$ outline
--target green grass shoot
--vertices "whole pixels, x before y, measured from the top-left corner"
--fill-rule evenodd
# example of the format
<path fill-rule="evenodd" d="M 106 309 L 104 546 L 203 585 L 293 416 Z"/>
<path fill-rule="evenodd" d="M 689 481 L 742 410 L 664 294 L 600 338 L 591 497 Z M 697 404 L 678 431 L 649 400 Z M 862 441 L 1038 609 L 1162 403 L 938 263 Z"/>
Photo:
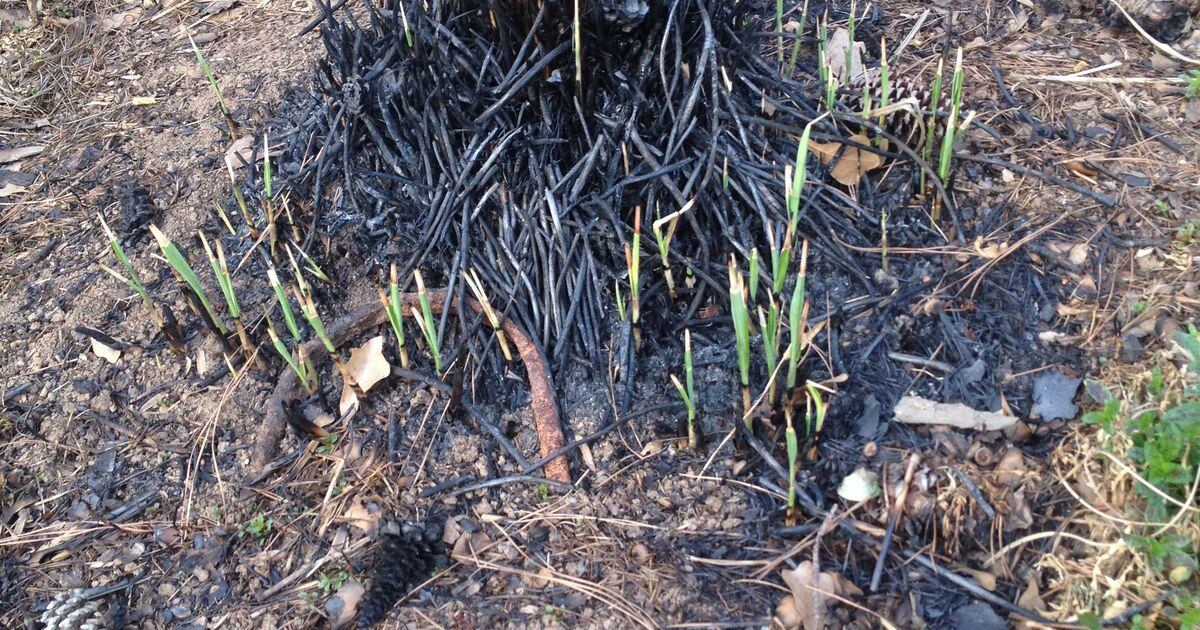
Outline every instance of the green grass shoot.
<path fill-rule="evenodd" d="M 337 349 L 328 336 L 315 304 L 311 295 L 306 288 L 299 288 L 294 290 L 295 296 L 305 319 L 331 356 L 337 357 Z"/>
<path fill-rule="evenodd" d="M 149 228 L 169 265 L 183 282 L 189 287 L 199 300 L 210 318 L 221 334 L 227 334 L 228 330 L 220 319 L 204 291 L 197 275 L 175 244 L 168 239 L 155 225 L 151 224 Z"/>
<path fill-rule="evenodd" d="M 795 388 L 799 363 L 805 350 L 804 345 L 805 324 L 807 310 L 806 297 L 806 283 L 808 240 L 802 243 L 797 280 L 789 305 L 789 327 L 790 339 L 788 351 L 788 369 L 786 379 L 787 390 L 791 392 Z"/>
<path fill-rule="evenodd" d="M 225 119 L 231 136 L 236 132 L 237 126 L 234 122 L 229 108 L 222 94 L 216 79 L 215 74 L 204 56 L 199 49 L 189 31 L 187 35 L 199 66 L 206 77 L 214 94 L 217 99 L 221 113 Z"/>
<path fill-rule="evenodd" d="M 692 450 L 697 450 L 699 446 L 699 436 L 695 426 L 696 410 L 695 405 L 696 399 L 694 387 L 693 366 L 690 331 L 685 328 L 684 339 L 684 362 L 685 378 L 683 383 L 672 373 L 670 377 L 686 407 L 687 413 L 688 447 Z"/>
<path fill-rule="evenodd" d="M 464 279 L 473 294 L 482 307 L 485 316 L 495 333 L 503 355 L 507 361 L 511 361 L 513 357 L 500 319 L 490 302 L 478 274 L 473 268 L 463 273 Z"/>
<path fill-rule="evenodd" d="M 273 346 L 289 367 L 298 377 L 301 383 L 310 394 L 314 392 L 315 388 L 309 376 L 308 366 L 304 362 L 299 363 L 294 359 L 292 355 L 288 350 L 285 343 L 281 340 L 276 331 L 267 311 L 264 309 L 264 318 L 267 322 L 269 338 L 270 336 Z"/>
<path fill-rule="evenodd" d="M 403 317 L 402 304 L 399 294 L 397 269 L 394 261 L 390 267 L 388 288 L 386 293 L 380 288 L 379 295 L 397 340 L 400 359 L 402 368 L 408 369 L 409 361 L 403 327 Z"/>
<path fill-rule="evenodd" d="M 826 115 L 822 115 L 806 124 L 798 144 L 795 162 L 792 167 L 792 174 L 789 185 L 785 191 L 790 230 L 794 235 L 798 227 L 800 206 L 807 177 L 807 165 L 810 142 L 813 125 Z M 785 179 L 785 184 L 789 182 Z"/>
<path fill-rule="evenodd" d="M 827 407 L 822 398 L 820 390 L 816 384 L 809 382 L 805 384 L 808 392 L 808 402 L 806 416 L 806 422 L 809 436 L 815 436 L 821 432 L 825 420 Z"/>
<path fill-rule="evenodd" d="M 418 289 L 418 299 L 420 306 L 420 312 L 414 306 L 410 309 L 426 341 L 434 361 L 435 371 L 440 374 L 442 370 L 442 360 L 439 342 L 433 316 L 429 295 L 424 283 L 423 278 L 419 270 L 414 270 L 414 276 Z"/>
<path fill-rule="evenodd" d="M 247 204 L 239 186 L 232 166 L 226 160 L 226 168 L 231 184 L 231 189 L 238 207 L 249 230 L 250 235 L 254 239 L 258 239 L 258 231 L 254 221 L 251 216 Z"/>
<path fill-rule="evenodd" d="M 331 283 L 330 279 L 317 264 L 304 250 L 297 246 L 295 249 L 300 255 L 305 262 L 305 268 L 314 276 L 326 283 Z"/>
<path fill-rule="evenodd" d="M 775 31 L 778 33 L 782 33 L 783 29 L 783 22 L 784 4 L 783 0 L 776 0 L 775 15 Z M 778 58 L 781 66 L 783 62 L 783 54 L 784 47 L 782 34 L 777 36 L 777 42 Z"/>
<path fill-rule="evenodd" d="M 680 217 L 691 209 L 694 204 L 694 199 L 688 201 L 680 210 L 656 219 L 651 226 L 655 238 L 669 293 L 673 300 L 677 297 L 676 288 L 669 260 L 670 246 L 678 224 Z"/>
<path fill-rule="evenodd" d="M 615 290 L 615 299 L 620 321 L 626 321 L 628 316 L 620 286 L 619 280 L 614 280 Z"/>
<path fill-rule="evenodd" d="M 781 294 L 791 260 L 792 232 L 790 228 L 785 230 L 782 244 L 776 248 L 774 241 L 774 230 L 770 231 L 772 286 L 772 297 Z"/>
<path fill-rule="evenodd" d="M 113 253 L 120 262 L 127 275 L 123 275 L 102 265 L 102 269 L 123 282 L 130 289 L 137 293 L 150 311 L 152 316 L 161 327 L 161 316 L 156 309 L 153 301 L 141 281 L 132 264 L 121 246 L 117 237 L 107 224 L 102 215 L 97 214 L 100 224 L 108 239 L 110 247 Z"/>
<path fill-rule="evenodd" d="M 880 77 L 880 108 L 885 110 L 890 103 L 891 91 L 891 86 L 889 72 L 890 71 L 887 56 L 886 38 L 881 38 Z M 876 140 L 880 146 L 886 146 L 886 139 L 881 136 Z M 880 116 L 878 123 L 881 127 L 885 124 L 886 114 Z"/>
<path fill-rule="evenodd" d="M 255 347 L 250 341 L 241 318 L 241 311 L 232 282 L 232 278 L 227 266 L 223 248 L 219 240 L 216 241 L 216 253 L 214 257 L 213 251 L 202 231 L 197 232 L 226 302 L 229 315 L 233 320 L 235 329 L 244 352 L 247 358 L 254 356 Z"/>
<path fill-rule="evenodd" d="M 946 126 L 946 130 L 943 136 L 938 167 L 938 175 L 944 185 L 948 184 L 953 150 L 957 137 L 958 118 L 961 106 L 964 77 L 965 75 L 962 65 L 962 48 L 957 51 L 954 73 L 952 81 L 950 109 Z"/>
<path fill-rule="evenodd" d="M 736 343 L 740 378 L 742 389 L 744 414 L 748 414 L 750 409 L 749 374 L 750 353 L 749 334 L 750 320 L 747 308 L 745 283 L 741 273 L 738 268 L 735 256 L 730 256 L 729 272 L 731 311 Z M 748 415 L 743 415 L 747 430 L 753 430 L 752 422 Z"/>
<path fill-rule="evenodd" d="M 778 364 L 779 358 L 779 330 L 778 307 L 775 299 L 770 296 L 768 309 L 758 308 L 758 315 L 762 339 L 763 351 L 767 372 L 771 373 Z M 768 388 L 767 400 L 773 402 L 776 390 L 774 378 L 770 380 Z"/>
<path fill-rule="evenodd" d="M 939 59 L 938 66 L 931 87 L 930 110 L 927 117 L 924 143 L 922 149 L 922 159 L 928 164 L 931 160 L 937 121 L 938 108 L 940 103 L 943 83 L 944 59 Z M 926 186 L 924 169 L 922 169 L 920 175 L 919 189 L 924 192 Z M 939 221 L 940 207 L 934 205 L 932 217 L 935 223 Z"/>
<path fill-rule="evenodd" d="M 640 315 L 640 280 L 639 276 L 640 268 L 641 207 L 637 205 L 635 212 L 632 240 L 632 244 L 626 244 L 624 250 L 627 265 L 630 296 L 630 309 L 631 321 L 635 326 L 639 323 Z"/>
<path fill-rule="evenodd" d="M 227 216 L 218 203 L 214 201 L 212 204 L 214 210 L 231 236 L 236 236 L 236 231 L 233 227 Z"/>
<path fill-rule="evenodd" d="M 885 273 L 889 273 L 888 246 L 888 213 L 886 209 L 882 209 L 880 215 L 880 224 L 881 234 L 880 238 L 881 256 L 881 270 Z"/>
<path fill-rule="evenodd" d="M 856 18 L 857 8 L 857 0 L 852 0 L 849 16 L 847 32 L 848 32 L 848 46 L 845 53 L 845 64 L 844 69 L 843 84 L 847 86 L 851 85 L 854 75 L 853 59 L 854 55 L 856 30 L 857 22 Z"/>
<path fill-rule="evenodd" d="M 794 523 L 795 517 L 796 493 L 796 480 L 797 464 L 799 452 L 798 445 L 798 441 L 795 429 L 789 416 L 785 434 L 789 471 L 787 506 L 787 517 L 789 524 Z"/>
<path fill-rule="evenodd" d="M 573 50 L 576 69 L 575 79 L 577 85 L 581 85 L 582 79 L 582 33 L 580 15 L 580 0 L 574 0 L 573 35 Z"/>
<path fill-rule="evenodd" d="M 299 341 L 301 337 L 289 300 L 275 270 L 272 266 L 268 271 L 269 282 L 274 292 L 283 314 L 284 320 L 290 334 L 295 341 Z"/>
<path fill-rule="evenodd" d="M 754 304 L 756 301 L 757 288 L 759 283 L 760 265 L 760 258 L 757 247 L 753 247 L 749 259 L 749 284 L 748 291 L 750 304 Z"/>

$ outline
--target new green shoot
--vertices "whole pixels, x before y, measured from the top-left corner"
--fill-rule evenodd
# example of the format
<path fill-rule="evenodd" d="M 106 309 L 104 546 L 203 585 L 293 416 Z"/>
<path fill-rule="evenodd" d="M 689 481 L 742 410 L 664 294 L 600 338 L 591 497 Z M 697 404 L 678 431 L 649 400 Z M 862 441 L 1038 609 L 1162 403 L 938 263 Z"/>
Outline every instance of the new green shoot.
<path fill-rule="evenodd" d="M 513 357 L 498 315 L 492 306 L 477 272 L 472 269 L 463 273 L 464 280 L 481 306 L 485 316 L 492 327 L 497 337 L 499 345 L 506 360 L 511 361 Z"/>
<path fill-rule="evenodd" d="M 285 323 L 292 338 L 296 341 L 300 340 L 300 332 L 288 299 L 274 267 L 268 268 L 268 278 L 282 311 Z"/>
<path fill-rule="evenodd" d="M 789 306 L 789 327 L 790 339 L 788 351 L 788 369 L 786 379 L 786 385 L 789 392 L 795 388 L 799 363 L 804 351 L 804 331 L 807 308 L 805 291 L 807 264 L 808 242 L 806 239 L 802 245 L 799 271 Z"/>
<path fill-rule="evenodd" d="M 651 226 L 654 234 L 669 293 L 672 299 L 677 297 L 676 289 L 669 259 L 670 246 L 678 224 L 680 217 L 691 209 L 694 204 L 694 199 L 688 201 L 680 210 L 655 220 Z"/>
<path fill-rule="evenodd" d="M 414 276 L 418 289 L 418 299 L 420 306 L 419 313 L 415 307 L 411 307 L 411 311 L 426 341 L 434 361 L 436 372 L 440 374 L 442 370 L 442 360 L 437 332 L 434 321 L 429 295 L 424 283 L 423 278 L 419 270 L 414 270 Z"/>
<path fill-rule="evenodd" d="M 743 414 L 748 414 L 750 409 L 749 374 L 750 353 L 749 334 L 750 323 L 746 300 L 745 282 L 738 268 L 735 257 L 731 256 L 729 264 L 730 297 L 731 303 L 731 315 L 734 329 L 743 399 Z M 744 415 L 744 420 L 747 430 L 753 430 L 752 422 L 748 415 Z"/>
<path fill-rule="evenodd" d="M 151 224 L 149 228 L 169 265 L 175 272 L 187 285 L 200 301 L 203 307 L 221 334 L 227 334 L 228 330 L 221 321 L 204 291 L 197 275 L 175 244 L 168 239 L 155 225 Z"/>
<path fill-rule="evenodd" d="M 397 338 L 398 348 L 402 368 L 408 369 L 409 363 L 403 328 L 403 317 L 402 304 L 399 294 L 397 268 L 394 261 L 390 266 L 388 289 L 386 295 L 381 289 L 379 292 L 380 298 L 385 308 L 390 323 Z"/>

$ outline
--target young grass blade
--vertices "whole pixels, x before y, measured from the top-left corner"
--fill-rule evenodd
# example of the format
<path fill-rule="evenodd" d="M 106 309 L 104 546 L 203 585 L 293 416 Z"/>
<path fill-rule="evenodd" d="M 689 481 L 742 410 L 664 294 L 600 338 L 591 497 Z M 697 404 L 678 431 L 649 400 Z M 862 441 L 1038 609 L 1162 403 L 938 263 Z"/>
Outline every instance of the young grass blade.
<path fill-rule="evenodd" d="M 283 314 L 284 320 L 290 334 L 295 341 L 299 341 L 301 337 L 290 303 L 288 299 L 274 267 L 269 267 L 268 272 L 269 283 L 272 287 Z"/>
<path fill-rule="evenodd" d="M 760 257 L 756 247 L 751 250 L 749 261 L 749 303 L 753 305 L 756 301 L 756 294 L 759 281 L 760 263 Z M 773 259 L 775 255 L 773 248 L 772 253 Z"/>
<path fill-rule="evenodd" d="M 641 206 L 637 206 L 635 212 L 632 241 L 632 245 L 626 245 L 625 254 L 629 278 L 629 285 L 631 297 L 630 309 L 631 321 L 635 326 L 639 323 L 640 315 L 639 295 L 640 291 L 640 280 L 639 276 L 640 264 L 641 211 Z"/>
<path fill-rule="evenodd" d="M 250 214 L 248 206 L 238 184 L 231 164 L 226 161 L 227 172 L 231 183 L 231 189 L 238 207 L 248 228 L 251 238 L 258 239 L 259 235 L 255 224 Z"/>
<path fill-rule="evenodd" d="M 426 340 L 435 363 L 435 371 L 440 375 L 442 371 L 442 359 L 430 301 L 420 270 L 414 270 L 414 276 L 418 289 L 418 300 L 420 304 L 420 312 L 417 318 L 418 323 Z M 412 309 L 414 316 L 418 315 L 416 308 Z"/>
<path fill-rule="evenodd" d="M 627 319 L 627 313 L 622 292 L 621 292 L 619 280 L 614 279 L 615 297 L 616 304 L 620 321 L 625 322 Z"/>
<path fill-rule="evenodd" d="M 224 99 L 216 80 L 215 74 L 196 44 L 189 31 L 187 35 L 197 60 L 199 66 L 206 77 L 214 94 L 218 100 L 219 107 L 228 127 L 228 131 L 231 137 L 235 137 L 237 126 L 232 118 L 230 110 Z"/>
<path fill-rule="evenodd" d="M 944 59 L 939 59 L 938 67 L 931 86 L 929 110 L 925 127 L 925 136 L 922 149 L 922 159 L 927 163 L 931 162 L 939 103 L 940 104 L 943 80 Z M 923 194 L 926 188 L 924 168 L 920 173 L 919 188 Z M 933 220 L 936 224 L 940 218 L 940 207 L 935 204 L 932 215 Z"/>
<path fill-rule="evenodd" d="M 750 349 L 749 344 L 749 315 L 747 309 L 744 281 L 736 263 L 736 258 L 731 255 L 729 265 L 731 315 L 733 322 L 737 352 L 740 379 L 742 387 L 744 420 L 747 430 L 753 430 L 752 420 L 747 415 L 750 409 L 749 376 Z"/>
<path fill-rule="evenodd" d="M 409 361 L 403 328 L 403 313 L 399 293 L 397 269 L 395 262 L 390 265 L 388 291 L 387 295 L 381 294 L 390 321 L 397 339 L 401 364 L 404 369 L 408 369 Z"/>
<path fill-rule="evenodd" d="M 102 266 L 107 271 L 112 275 L 123 282 L 140 296 L 157 321 L 158 316 L 153 303 L 147 291 L 141 282 L 133 266 L 123 250 L 116 236 L 109 227 L 102 216 L 98 214 L 99 222 L 109 241 L 110 248 L 125 270 L 127 275 L 123 276 L 117 272 Z"/>
<path fill-rule="evenodd" d="M 800 204 L 807 178 L 807 159 L 813 125 L 823 118 L 826 114 L 822 114 L 807 124 L 804 129 L 797 147 L 796 159 L 793 166 L 790 187 L 787 191 L 787 206 L 790 232 L 794 235 L 798 228 Z"/>
<path fill-rule="evenodd" d="M 853 59 L 853 54 L 855 45 L 856 25 L 857 0 L 852 0 L 849 17 L 848 26 L 848 36 L 849 44 L 845 53 L 845 61 L 843 83 L 846 86 L 851 85 L 854 76 Z"/>
<path fill-rule="evenodd" d="M 790 393 L 796 385 L 798 366 L 804 350 L 804 338 L 805 316 L 807 309 L 805 291 L 807 264 L 808 243 L 806 239 L 802 245 L 800 261 L 800 267 L 796 283 L 789 306 L 789 327 L 790 337 L 788 360 L 788 370 L 786 380 L 787 389 Z"/>
<path fill-rule="evenodd" d="M 798 441 L 795 429 L 789 416 L 785 437 L 786 441 L 789 471 L 788 496 L 787 500 L 788 508 L 788 513 L 787 517 L 789 524 L 793 524 L 795 520 L 796 490 L 796 478 L 798 454 Z"/>
<path fill-rule="evenodd" d="M 956 61 L 952 83 L 950 110 L 945 133 L 943 137 L 938 168 L 939 177 L 944 185 L 948 184 L 953 149 L 957 136 L 958 117 L 961 105 L 964 75 L 962 64 L 962 48 L 957 51 Z"/>
<path fill-rule="evenodd" d="M 695 430 L 695 413 L 693 400 L 686 391 L 685 386 L 681 383 L 676 375 L 670 373 L 669 377 L 684 403 L 687 411 L 687 417 L 688 445 L 689 449 L 696 450 L 698 447 L 698 437 Z"/>
<path fill-rule="evenodd" d="M 293 359 L 292 355 L 288 350 L 285 344 L 279 337 L 270 319 L 268 311 L 264 309 L 264 318 L 267 323 L 269 336 L 272 341 L 273 346 L 278 353 L 297 376 L 307 391 L 311 394 L 313 390 L 306 370 L 307 366 L 302 363 L 298 363 Z"/>
<path fill-rule="evenodd" d="M 664 217 L 660 217 L 653 222 L 652 229 L 655 237 L 669 292 L 672 299 L 677 297 L 674 280 L 669 260 L 670 247 L 680 217 L 691 209 L 694 204 L 694 199 L 687 202 L 681 209 Z"/>
<path fill-rule="evenodd" d="M 690 330 L 685 328 L 684 339 L 684 366 L 685 370 L 686 402 L 688 409 L 688 415 L 689 447 L 695 450 L 699 448 L 699 435 L 695 427 L 695 418 L 696 412 L 695 408 L 696 398 L 694 384 L 693 357 Z"/>
<path fill-rule="evenodd" d="M 775 300 L 771 297 L 765 313 L 762 307 L 758 307 L 758 316 L 762 337 L 763 351 L 768 373 L 772 371 L 778 363 L 778 310 Z M 769 385 L 767 396 L 768 401 L 774 402 L 775 384 L 773 378 Z"/>
<path fill-rule="evenodd" d="M 200 301 L 202 306 L 217 329 L 223 335 L 228 334 L 228 330 L 220 320 L 205 293 L 197 275 L 175 244 L 168 239 L 155 225 L 151 224 L 149 228 L 167 261 L 178 277 L 182 279 Z"/>
<path fill-rule="evenodd" d="M 812 406 L 812 412 L 808 416 L 810 435 L 815 436 L 821 432 L 825 420 L 827 407 L 823 401 L 820 390 L 815 383 L 807 382 L 806 386 Z"/>
<path fill-rule="evenodd" d="M 240 318 L 240 308 L 233 290 L 231 280 L 224 262 L 223 251 L 221 257 L 215 254 L 203 232 L 198 230 L 197 233 L 207 256 L 227 305 L 228 312 L 231 318 L 236 319 Z M 216 246 L 220 249 L 219 240 Z"/>
<path fill-rule="evenodd" d="M 324 273 L 313 259 L 301 248 L 298 245 L 295 249 L 306 263 L 306 267 L 310 273 L 322 281 L 327 283 L 331 283 L 330 278 Z"/>

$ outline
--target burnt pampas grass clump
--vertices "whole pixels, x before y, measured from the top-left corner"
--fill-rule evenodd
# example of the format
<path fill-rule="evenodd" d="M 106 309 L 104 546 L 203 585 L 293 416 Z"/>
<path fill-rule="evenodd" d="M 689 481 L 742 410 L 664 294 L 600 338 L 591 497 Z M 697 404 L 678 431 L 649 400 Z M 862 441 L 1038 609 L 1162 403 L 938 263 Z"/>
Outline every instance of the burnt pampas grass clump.
<path fill-rule="evenodd" d="M 448 284 L 452 300 L 469 294 L 462 274 L 471 269 L 498 309 L 530 331 L 556 367 L 575 357 L 597 363 L 609 339 L 608 320 L 618 309 L 612 286 L 629 283 L 626 250 L 658 218 L 680 212 L 667 260 L 642 271 L 642 328 L 657 332 L 664 324 L 695 319 L 701 306 L 727 300 L 723 270 L 731 253 L 742 259 L 788 221 L 782 172 L 805 125 L 818 115 L 805 78 L 786 79 L 764 54 L 769 41 L 760 37 L 769 22 L 755 2 L 684 0 L 666 3 L 583 2 L 577 30 L 570 4 L 547 2 L 448 2 L 404 3 L 403 12 L 370 7 L 329 16 L 320 24 L 328 55 L 318 74 L 325 99 L 284 154 L 293 165 L 288 184 L 313 202 L 308 244 L 320 234 L 345 234 L 352 259 L 398 263 L 400 279 L 421 268 L 431 286 Z M 834 207 L 830 194 L 815 188 L 798 209 L 806 230 L 828 232 L 816 215 Z M 857 266 L 832 239 L 818 234 L 812 242 L 836 264 Z M 688 280 L 666 286 L 660 280 L 672 265 Z M 575 31 L 579 33 L 579 81 L 573 52 Z M 764 99 L 775 104 L 769 117 L 763 113 Z M 402 12 L 411 30 L 412 46 L 401 19 Z"/>

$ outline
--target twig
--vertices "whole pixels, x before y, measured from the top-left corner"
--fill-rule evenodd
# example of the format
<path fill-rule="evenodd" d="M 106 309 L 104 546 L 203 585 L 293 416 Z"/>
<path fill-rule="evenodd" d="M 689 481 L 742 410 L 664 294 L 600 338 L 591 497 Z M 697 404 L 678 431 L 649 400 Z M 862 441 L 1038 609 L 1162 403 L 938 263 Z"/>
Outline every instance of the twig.
<path fill-rule="evenodd" d="M 891 506 L 887 526 L 880 553 L 876 562 L 869 587 L 870 593 L 878 590 L 883 568 L 893 537 L 896 523 L 903 514 L 908 492 L 917 466 L 920 461 L 919 453 L 912 453 L 905 472 L 904 480 L 896 499 Z"/>

